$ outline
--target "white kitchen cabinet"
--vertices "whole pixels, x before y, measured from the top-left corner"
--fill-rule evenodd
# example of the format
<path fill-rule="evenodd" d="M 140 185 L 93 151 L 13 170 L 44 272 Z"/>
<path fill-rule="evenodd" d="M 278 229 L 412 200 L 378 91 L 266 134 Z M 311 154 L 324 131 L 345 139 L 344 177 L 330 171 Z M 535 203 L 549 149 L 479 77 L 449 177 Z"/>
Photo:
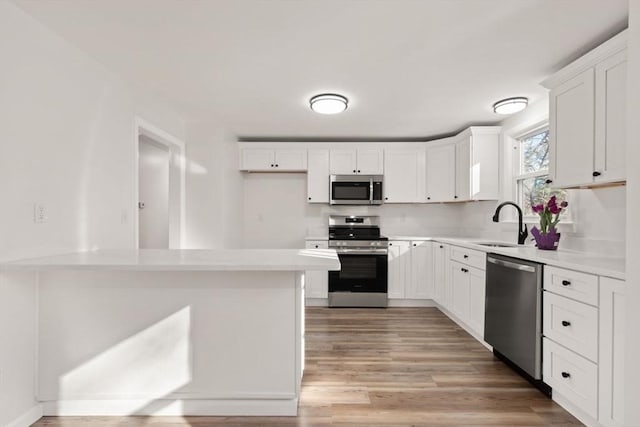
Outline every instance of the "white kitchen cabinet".
<path fill-rule="evenodd" d="M 468 275 L 469 275 L 469 326 L 476 332 L 479 337 L 484 337 L 485 304 L 486 290 L 486 272 L 479 269 L 470 267 Z"/>
<path fill-rule="evenodd" d="M 324 299 L 328 298 L 328 273 L 325 271 L 305 271 L 305 294 L 307 299 L 316 298 Z M 306 241 L 306 249 L 328 249 L 328 240 L 319 240 L 317 241 Z"/>
<path fill-rule="evenodd" d="M 456 143 L 455 148 L 456 171 L 455 176 L 455 190 L 454 199 L 457 201 L 465 201 L 470 200 L 471 196 L 470 186 L 471 144 L 470 136 L 466 136 Z"/>
<path fill-rule="evenodd" d="M 451 143 L 427 146 L 426 151 L 426 192 L 425 201 L 430 202 L 445 202 L 454 200 L 456 185 L 456 145 Z"/>
<path fill-rule="evenodd" d="M 288 172 L 297 171 L 307 171 L 307 149 L 285 148 L 280 149 L 266 148 L 259 148 L 251 147 L 251 148 L 241 148 L 241 162 L 240 169 L 246 171 L 267 171 L 271 172 L 276 171 Z"/>
<path fill-rule="evenodd" d="M 433 247 L 433 260 L 434 292 L 434 300 L 443 307 L 448 309 L 450 302 L 450 285 L 448 271 L 449 255 L 450 257 L 449 245 L 442 243 L 434 242 Z"/>
<path fill-rule="evenodd" d="M 382 148 L 348 148 L 344 149 L 330 149 L 330 175 L 346 174 L 382 175 L 384 170 L 383 158 L 384 157 Z"/>
<path fill-rule="evenodd" d="M 599 346 L 599 422 L 606 427 L 623 427 L 624 423 L 625 341 L 625 281 L 618 280 L 602 277 L 600 281 L 600 296 L 599 313 L 600 317 L 599 330 L 600 341 Z"/>
<path fill-rule="evenodd" d="M 550 91 L 550 176 L 554 187 L 569 187 L 591 183 L 593 179 L 594 145 L 594 69 L 586 70 Z"/>
<path fill-rule="evenodd" d="M 411 259 L 411 279 L 408 283 L 405 297 L 408 299 L 431 299 L 433 296 L 433 243 L 429 241 L 412 241 L 410 249 Z"/>
<path fill-rule="evenodd" d="M 467 323 L 469 318 L 470 290 L 469 267 L 455 261 L 451 261 L 450 264 L 451 290 L 452 298 L 450 307 L 453 314 L 457 316 L 461 321 Z"/>
<path fill-rule="evenodd" d="M 623 50 L 596 65 L 595 70 L 595 171 L 594 182 L 600 183 L 624 181 L 626 177 L 625 167 L 626 161 L 626 120 L 627 102 L 626 98 L 627 88 L 627 51 Z"/>
<path fill-rule="evenodd" d="M 308 156 L 307 189 L 307 201 L 310 203 L 329 203 L 329 149 L 308 149 Z"/>
<path fill-rule="evenodd" d="M 624 31 L 567 66 L 543 82 L 544 86 L 550 89 L 549 99 L 550 159 L 550 177 L 554 187 L 568 188 L 624 181 L 625 177 L 627 65 L 626 54 L 627 32 Z"/>
<path fill-rule="evenodd" d="M 388 299 L 403 299 L 407 298 L 406 285 L 411 279 L 411 256 L 410 249 L 412 244 L 408 241 L 398 241 L 394 240 L 389 242 L 388 261 Z"/>
<path fill-rule="evenodd" d="M 410 203 L 423 202 L 424 187 L 425 181 L 425 153 L 423 148 L 408 148 L 406 149 L 386 149 L 384 152 L 384 199 L 385 203 Z"/>

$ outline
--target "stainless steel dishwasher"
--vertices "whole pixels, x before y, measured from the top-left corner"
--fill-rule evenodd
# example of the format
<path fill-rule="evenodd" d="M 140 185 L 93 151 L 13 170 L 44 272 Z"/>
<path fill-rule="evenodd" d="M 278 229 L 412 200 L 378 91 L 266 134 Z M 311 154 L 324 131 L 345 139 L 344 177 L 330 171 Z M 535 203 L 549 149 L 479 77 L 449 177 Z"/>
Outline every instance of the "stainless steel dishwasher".
<path fill-rule="evenodd" d="M 542 312 L 542 264 L 491 253 L 487 255 L 486 275 L 485 326 L 484 340 L 492 346 L 496 355 L 510 362 L 529 376 L 531 380 L 541 380 Z"/>

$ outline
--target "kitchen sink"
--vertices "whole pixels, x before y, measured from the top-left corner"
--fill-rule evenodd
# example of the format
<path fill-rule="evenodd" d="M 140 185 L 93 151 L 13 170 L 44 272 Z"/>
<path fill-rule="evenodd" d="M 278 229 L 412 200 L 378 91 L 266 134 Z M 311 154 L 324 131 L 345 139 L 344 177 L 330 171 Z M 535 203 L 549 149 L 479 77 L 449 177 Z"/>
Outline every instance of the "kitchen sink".
<path fill-rule="evenodd" d="M 518 245 L 516 244 L 497 242 L 477 242 L 476 244 L 483 246 L 492 247 L 503 248 L 518 247 Z"/>

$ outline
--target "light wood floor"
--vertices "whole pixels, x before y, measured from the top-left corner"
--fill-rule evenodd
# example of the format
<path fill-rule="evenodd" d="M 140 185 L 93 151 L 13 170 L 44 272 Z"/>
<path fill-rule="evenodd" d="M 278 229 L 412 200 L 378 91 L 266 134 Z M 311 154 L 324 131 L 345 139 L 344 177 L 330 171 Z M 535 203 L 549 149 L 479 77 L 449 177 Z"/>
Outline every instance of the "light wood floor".
<path fill-rule="evenodd" d="M 113 417 L 86 417 L 42 418 L 35 426 L 61 427 L 66 426 L 123 426 L 132 427 L 148 425 L 155 427 L 204 426 L 414 426 L 582 426 L 577 420 L 514 373 L 474 339 L 435 308 L 343 309 L 307 308 L 306 365 L 298 417 Z"/>

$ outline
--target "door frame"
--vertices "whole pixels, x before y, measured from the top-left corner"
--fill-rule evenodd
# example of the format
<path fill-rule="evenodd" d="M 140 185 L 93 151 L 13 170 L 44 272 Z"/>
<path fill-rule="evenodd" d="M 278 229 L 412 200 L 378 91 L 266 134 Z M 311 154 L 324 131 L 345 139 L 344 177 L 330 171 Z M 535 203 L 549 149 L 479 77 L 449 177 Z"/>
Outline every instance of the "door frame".
<path fill-rule="evenodd" d="M 134 154 L 134 187 L 132 204 L 134 223 L 134 248 L 139 249 L 139 211 L 138 207 L 139 197 L 139 142 L 140 136 L 145 136 L 168 148 L 170 155 L 170 165 L 169 202 L 170 206 L 169 223 L 169 249 L 176 249 L 182 248 L 184 244 L 186 189 L 185 152 L 185 142 L 146 120 L 135 116 L 134 142 L 133 146 Z M 177 187 L 179 191 L 177 212 L 170 207 L 175 200 L 171 193 L 172 183 L 172 176 L 179 181 Z"/>

